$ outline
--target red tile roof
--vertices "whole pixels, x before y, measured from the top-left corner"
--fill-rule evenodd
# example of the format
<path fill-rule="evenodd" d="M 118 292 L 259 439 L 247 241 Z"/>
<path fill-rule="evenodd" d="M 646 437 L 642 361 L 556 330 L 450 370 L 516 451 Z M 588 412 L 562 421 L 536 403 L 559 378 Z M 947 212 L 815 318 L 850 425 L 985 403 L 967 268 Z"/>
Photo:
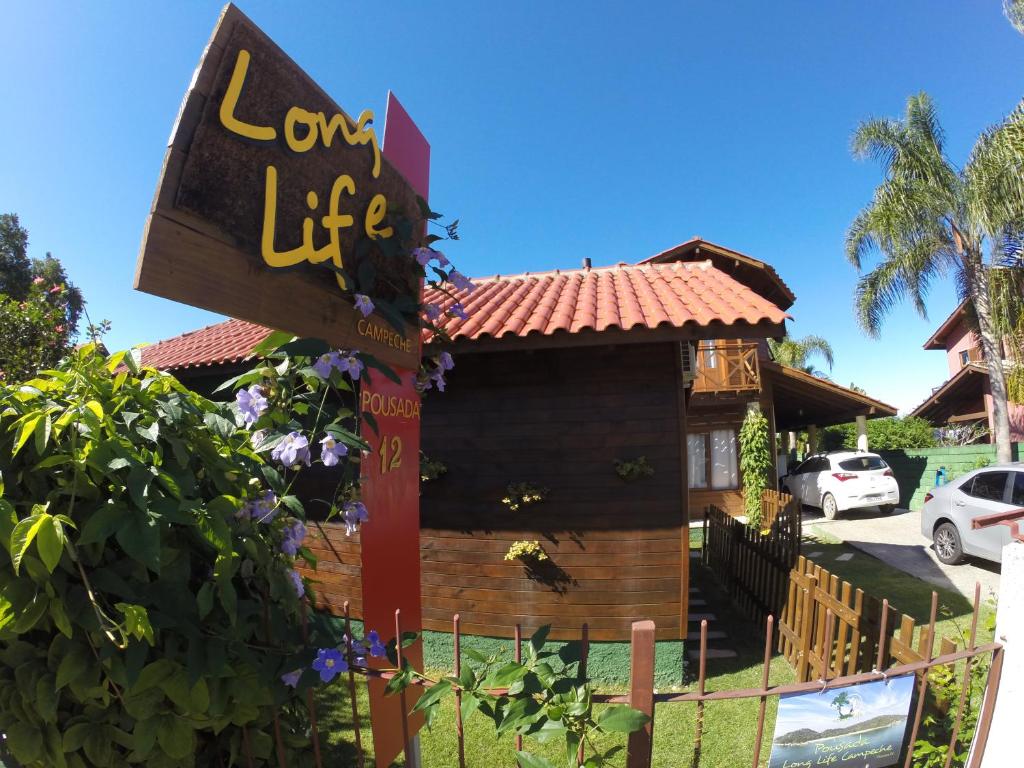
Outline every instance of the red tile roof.
<path fill-rule="evenodd" d="M 662 326 L 679 328 L 688 324 L 705 326 L 716 320 L 727 325 L 762 322 L 781 323 L 788 317 L 780 308 L 706 261 L 661 264 L 619 265 L 602 268 L 588 268 L 475 279 L 475 292 L 454 291 L 469 315 L 468 320 L 443 319 L 443 326 L 453 340 L 553 334 L 559 332 L 652 329 Z M 427 290 L 425 301 L 439 304 L 447 311 L 456 301 L 435 290 Z"/>
<path fill-rule="evenodd" d="M 609 330 L 653 329 L 660 327 L 706 326 L 713 322 L 733 324 L 782 323 L 788 316 L 777 306 L 712 265 L 709 261 L 588 268 L 476 279 L 474 292 L 452 291 L 470 315 L 468 319 L 444 318 L 444 327 L 453 339 L 478 339 Z M 267 328 L 241 320 L 230 320 L 142 348 L 143 364 L 167 370 L 241 362 L 247 358 L 251 349 L 268 334 Z M 435 290 L 427 290 L 425 300 L 449 309 L 456 301 Z"/>
<path fill-rule="evenodd" d="M 242 320 L 230 319 L 224 322 L 198 329 L 142 348 L 142 361 L 144 365 L 164 370 L 191 368 L 241 362 L 249 357 L 249 352 L 271 332 L 265 327 Z"/>

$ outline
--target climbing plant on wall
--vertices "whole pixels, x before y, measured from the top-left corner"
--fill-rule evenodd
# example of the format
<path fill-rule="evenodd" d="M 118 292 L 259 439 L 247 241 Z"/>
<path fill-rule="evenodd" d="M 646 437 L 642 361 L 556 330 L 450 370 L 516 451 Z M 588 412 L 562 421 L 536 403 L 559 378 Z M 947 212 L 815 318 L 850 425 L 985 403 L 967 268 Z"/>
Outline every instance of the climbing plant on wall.
<path fill-rule="evenodd" d="M 747 414 L 739 432 L 740 464 L 743 486 L 744 507 L 749 527 L 761 528 L 761 504 L 763 493 L 768 487 L 774 464 L 771 452 L 768 420 L 760 410 L 750 409 Z"/>

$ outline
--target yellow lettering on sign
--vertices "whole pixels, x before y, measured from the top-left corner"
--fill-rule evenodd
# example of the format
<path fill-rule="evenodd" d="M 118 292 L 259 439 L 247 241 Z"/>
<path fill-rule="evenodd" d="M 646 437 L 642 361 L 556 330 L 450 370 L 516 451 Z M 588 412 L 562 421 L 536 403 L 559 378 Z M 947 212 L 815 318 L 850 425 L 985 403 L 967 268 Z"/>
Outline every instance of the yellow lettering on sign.
<path fill-rule="evenodd" d="M 419 419 L 421 415 L 420 401 L 409 398 L 404 398 L 392 395 L 386 398 L 379 393 L 372 393 L 364 388 L 361 395 L 361 409 L 370 413 L 374 416 L 396 416 L 408 419 Z"/>
<path fill-rule="evenodd" d="M 366 234 L 372 239 L 381 238 L 387 239 L 391 237 L 393 233 L 393 228 L 388 226 L 378 230 L 378 225 L 384 221 L 387 213 L 387 202 L 384 195 L 378 193 L 373 197 L 367 210 L 364 225 Z"/>
<path fill-rule="evenodd" d="M 266 264 L 276 268 L 292 267 L 304 261 L 314 264 L 330 261 L 338 270 L 344 268 L 339 234 L 342 229 L 354 226 L 354 216 L 341 213 L 341 196 L 343 192 L 352 197 L 356 196 L 356 185 L 352 176 L 343 173 L 335 178 L 329 195 L 327 213 L 321 217 L 320 224 L 328 233 L 329 243 L 319 249 L 314 246 L 315 217 L 303 217 L 301 244 L 291 249 L 277 250 L 277 213 L 278 171 L 274 165 L 268 165 L 265 172 L 265 197 L 261 246 L 261 254 Z M 298 106 L 292 106 L 286 113 L 283 126 L 284 142 L 292 152 L 303 153 L 314 148 L 319 141 L 328 149 L 339 132 L 349 146 L 371 145 L 374 156 L 372 176 L 378 178 L 381 167 L 381 151 L 372 125 L 374 112 L 364 109 L 353 127 L 342 113 L 336 113 L 329 120 L 323 112 L 312 112 Z M 278 136 L 274 127 L 249 124 L 234 116 L 242 93 L 251 58 L 248 50 L 240 49 L 219 113 L 222 126 L 240 136 L 259 141 L 274 141 Z M 367 207 L 363 221 L 364 231 L 372 239 L 393 237 L 393 227 L 383 225 L 387 216 L 387 198 L 379 193 L 373 195 Z M 311 189 L 306 196 L 307 206 L 315 212 L 319 205 L 319 196 Z M 336 280 L 343 291 L 348 287 L 344 278 L 336 273 Z"/>
<path fill-rule="evenodd" d="M 240 48 L 235 65 L 224 99 L 221 104 L 219 114 L 222 125 L 229 130 L 247 138 L 262 141 L 273 141 L 277 134 L 273 127 L 258 126 L 247 123 L 236 118 L 234 113 L 238 103 L 247 72 L 250 59 L 249 51 Z"/>
<path fill-rule="evenodd" d="M 362 336 L 370 338 L 393 348 L 402 350 L 408 352 L 412 352 L 412 340 L 397 332 L 388 328 L 383 327 L 366 319 L 360 319 L 357 323 L 357 332 Z"/>

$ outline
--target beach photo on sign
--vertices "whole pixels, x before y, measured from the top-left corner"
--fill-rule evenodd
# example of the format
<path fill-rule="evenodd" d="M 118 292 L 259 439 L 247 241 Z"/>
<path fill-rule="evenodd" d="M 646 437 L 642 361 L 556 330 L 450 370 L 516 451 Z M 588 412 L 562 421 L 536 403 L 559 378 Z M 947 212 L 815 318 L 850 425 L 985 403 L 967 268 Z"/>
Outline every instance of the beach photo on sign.
<path fill-rule="evenodd" d="M 815 766 L 830 766 L 834 768 L 885 768 L 896 764 L 900 757 L 914 690 L 914 674 L 841 688 L 784 696 L 780 698 L 769 768 L 811 768 Z"/>

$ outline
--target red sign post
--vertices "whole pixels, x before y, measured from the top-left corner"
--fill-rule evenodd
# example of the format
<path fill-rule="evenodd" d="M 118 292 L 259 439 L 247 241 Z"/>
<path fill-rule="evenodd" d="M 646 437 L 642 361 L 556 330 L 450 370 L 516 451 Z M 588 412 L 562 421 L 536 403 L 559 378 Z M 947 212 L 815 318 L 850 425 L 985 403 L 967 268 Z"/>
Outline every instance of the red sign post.
<path fill-rule="evenodd" d="M 398 368 L 399 384 L 375 370 L 371 382 L 361 385 L 360 413 L 369 414 L 376 429 L 365 418 L 361 433 L 371 447 L 371 454 L 363 463 L 363 499 L 369 511 L 369 518 L 360 531 L 363 620 L 367 630 L 375 629 L 385 638 L 395 631 L 395 610 L 399 611 L 401 631 L 422 632 L 420 581 L 419 511 L 420 397 L 414 386 L 415 371 Z M 423 717 L 405 718 L 422 691 L 417 687 L 408 688 L 401 696 L 384 696 L 385 682 L 373 678 L 368 682 L 376 766 L 386 768 L 404 748 L 423 724 Z M 429 145 L 393 94 L 389 94 L 383 151 L 385 156 L 423 198 L 427 199 L 429 172 Z M 414 668 L 423 670 L 422 642 L 418 640 L 402 653 Z"/>

